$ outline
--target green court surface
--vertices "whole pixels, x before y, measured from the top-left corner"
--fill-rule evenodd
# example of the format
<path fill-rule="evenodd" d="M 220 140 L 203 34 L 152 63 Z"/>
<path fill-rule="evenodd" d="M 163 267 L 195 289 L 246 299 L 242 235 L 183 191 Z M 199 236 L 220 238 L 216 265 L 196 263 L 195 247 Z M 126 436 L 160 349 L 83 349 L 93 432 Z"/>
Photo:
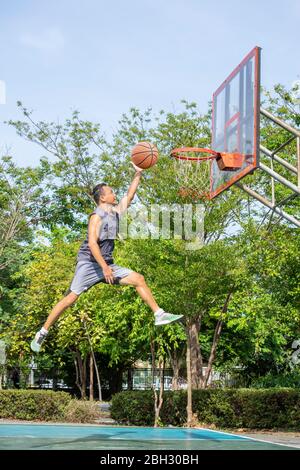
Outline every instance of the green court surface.
<path fill-rule="evenodd" d="M 104 427 L 93 425 L 28 424 L 0 424 L 0 450 L 60 450 L 64 449 L 91 450 L 154 450 L 296 450 L 294 446 L 281 445 L 224 432 L 215 431 L 207 429 L 167 428 L 123 427 Z"/>

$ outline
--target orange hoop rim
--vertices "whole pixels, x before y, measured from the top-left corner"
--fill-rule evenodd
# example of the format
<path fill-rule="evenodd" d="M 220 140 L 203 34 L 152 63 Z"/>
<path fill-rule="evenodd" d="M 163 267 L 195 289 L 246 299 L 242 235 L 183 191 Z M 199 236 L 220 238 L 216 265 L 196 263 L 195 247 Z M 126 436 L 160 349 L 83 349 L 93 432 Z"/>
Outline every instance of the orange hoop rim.
<path fill-rule="evenodd" d="M 183 147 L 179 148 L 176 148 L 171 151 L 171 157 L 181 160 L 200 161 L 208 160 L 212 160 L 220 156 L 220 153 L 208 148 L 188 147 Z M 198 153 L 206 153 L 210 155 L 196 157 L 185 155 L 185 154 L 189 152 Z"/>

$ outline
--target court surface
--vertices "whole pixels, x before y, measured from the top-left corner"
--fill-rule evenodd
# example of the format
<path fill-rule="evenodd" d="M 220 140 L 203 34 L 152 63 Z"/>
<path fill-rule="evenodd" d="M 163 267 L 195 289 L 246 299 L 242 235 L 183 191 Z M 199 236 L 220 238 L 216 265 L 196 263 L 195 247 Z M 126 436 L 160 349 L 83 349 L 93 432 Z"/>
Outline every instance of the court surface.
<path fill-rule="evenodd" d="M 274 444 L 270 442 L 260 441 L 238 435 L 205 429 L 129 427 L 86 425 L 40 424 L 0 424 L 0 450 L 51 450 L 62 449 L 95 450 L 102 449 L 109 450 L 116 449 L 139 450 L 261 450 L 296 450 L 294 447 Z"/>

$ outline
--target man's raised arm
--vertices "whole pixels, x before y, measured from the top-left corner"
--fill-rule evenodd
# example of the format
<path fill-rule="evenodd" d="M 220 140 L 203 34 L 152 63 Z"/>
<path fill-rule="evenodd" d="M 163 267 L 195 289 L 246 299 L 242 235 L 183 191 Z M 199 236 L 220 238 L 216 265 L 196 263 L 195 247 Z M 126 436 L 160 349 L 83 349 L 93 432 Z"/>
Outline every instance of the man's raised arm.
<path fill-rule="evenodd" d="M 133 199 L 136 192 L 138 186 L 140 182 L 141 176 L 143 169 L 142 169 L 138 167 L 132 162 L 131 162 L 136 171 L 136 172 L 132 181 L 129 187 L 126 195 L 122 198 L 120 202 L 115 208 L 116 211 L 120 214 L 124 212 L 131 203 Z"/>

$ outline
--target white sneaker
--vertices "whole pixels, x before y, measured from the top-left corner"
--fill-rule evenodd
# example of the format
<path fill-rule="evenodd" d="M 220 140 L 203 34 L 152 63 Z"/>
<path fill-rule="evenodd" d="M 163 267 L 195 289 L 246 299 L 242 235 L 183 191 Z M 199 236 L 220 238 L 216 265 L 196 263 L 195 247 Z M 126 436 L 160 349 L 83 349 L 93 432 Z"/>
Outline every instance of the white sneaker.
<path fill-rule="evenodd" d="M 40 332 L 42 331 L 38 331 L 35 336 L 35 337 L 32 341 L 30 347 L 31 345 L 31 349 L 35 352 L 39 352 L 41 348 L 41 346 L 47 336 L 47 334 L 44 334 Z"/>
<path fill-rule="evenodd" d="M 183 315 L 176 315 L 162 311 L 163 312 L 156 313 L 155 316 L 155 326 L 163 325 L 168 324 L 172 322 L 176 321 L 183 317 Z"/>

